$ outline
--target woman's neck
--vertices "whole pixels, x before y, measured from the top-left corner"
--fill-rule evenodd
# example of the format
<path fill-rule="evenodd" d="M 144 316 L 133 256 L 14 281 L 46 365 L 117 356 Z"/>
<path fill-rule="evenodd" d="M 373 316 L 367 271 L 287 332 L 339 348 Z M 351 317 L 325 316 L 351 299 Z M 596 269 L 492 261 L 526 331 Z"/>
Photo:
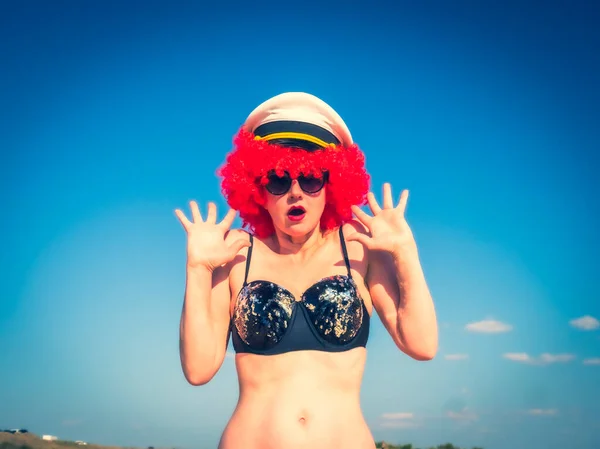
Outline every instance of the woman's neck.
<path fill-rule="evenodd" d="M 292 236 L 276 229 L 272 239 L 272 250 L 281 255 L 294 255 L 299 256 L 302 258 L 309 257 L 321 247 L 326 240 L 324 235 L 318 227 L 317 227 L 310 232 L 302 236 Z"/>

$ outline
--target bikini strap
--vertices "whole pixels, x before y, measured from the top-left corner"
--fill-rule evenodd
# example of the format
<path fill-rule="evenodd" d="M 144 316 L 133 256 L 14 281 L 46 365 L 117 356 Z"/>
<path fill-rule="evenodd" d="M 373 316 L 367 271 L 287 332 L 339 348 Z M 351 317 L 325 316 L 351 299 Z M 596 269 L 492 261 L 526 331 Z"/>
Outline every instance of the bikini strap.
<path fill-rule="evenodd" d="M 342 229 L 342 226 L 340 226 L 339 229 L 340 240 L 342 248 L 344 258 L 348 273 L 348 275 L 351 279 L 352 275 L 351 274 L 350 263 L 348 255 L 345 241 Z"/>
<path fill-rule="evenodd" d="M 253 243 L 253 235 L 249 233 L 250 245 L 248 249 L 246 261 L 245 271 L 244 286 L 247 284 L 247 280 L 249 271 L 250 262 L 252 253 Z"/>

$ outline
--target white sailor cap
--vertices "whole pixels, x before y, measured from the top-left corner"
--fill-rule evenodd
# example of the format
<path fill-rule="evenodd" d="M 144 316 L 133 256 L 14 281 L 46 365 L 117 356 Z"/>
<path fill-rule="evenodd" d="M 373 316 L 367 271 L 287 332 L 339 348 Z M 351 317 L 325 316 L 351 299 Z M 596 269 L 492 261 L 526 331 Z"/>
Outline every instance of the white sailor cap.
<path fill-rule="evenodd" d="M 247 118 L 244 124 L 246 130 L 253 133 L 257 138 L 279 145 L 297 147 L 310 151 L 334 145 L 349 146 L 353 144 L 351 133 L 340 115 L 330 106 L 322 100 L 311 94 L 300 92 L 286 92 L 273 97 L 267 100 L 254 109 Z"/>

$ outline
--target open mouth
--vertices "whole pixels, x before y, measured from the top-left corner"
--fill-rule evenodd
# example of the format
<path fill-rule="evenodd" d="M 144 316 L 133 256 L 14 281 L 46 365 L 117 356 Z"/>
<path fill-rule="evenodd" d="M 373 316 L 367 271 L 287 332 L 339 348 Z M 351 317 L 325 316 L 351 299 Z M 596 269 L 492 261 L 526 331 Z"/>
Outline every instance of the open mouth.
<path fill-rule="evenodd" d="M 294 206 L 289 209 L 287 214 L 290 219 L 295 220 L 301 219 L 305 214 L 306 212 L 304 208 L 300 206 Z"/>

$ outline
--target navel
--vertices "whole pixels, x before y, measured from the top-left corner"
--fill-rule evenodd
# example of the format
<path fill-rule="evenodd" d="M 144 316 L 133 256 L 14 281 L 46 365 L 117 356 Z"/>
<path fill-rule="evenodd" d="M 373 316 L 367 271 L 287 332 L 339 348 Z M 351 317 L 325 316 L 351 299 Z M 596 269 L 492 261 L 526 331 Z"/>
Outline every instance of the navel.
<path fill-rule="evenodd" d="M 306 410 L 304 410 L 300 412 L 297 419 L 300 426 L 306 427 L 308 424 L 308 414 Z"/>

